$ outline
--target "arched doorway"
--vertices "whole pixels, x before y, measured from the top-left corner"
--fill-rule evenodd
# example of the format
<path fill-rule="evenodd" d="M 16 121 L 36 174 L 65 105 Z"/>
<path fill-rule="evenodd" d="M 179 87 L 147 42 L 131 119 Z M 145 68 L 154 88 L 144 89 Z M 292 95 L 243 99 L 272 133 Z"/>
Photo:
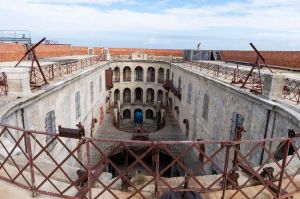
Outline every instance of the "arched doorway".
<path fill-rule="evenodd" d="M 115 67 L 113 71 L 113 81 L 116 82 L 120 82 L 120 68 L 119 67 Z"/>
<path fill-rule="evenodd" d="M 123 92 L 123 102 L 126 103 L 131 103 L 131 90 L 129 88 L 125 88 Z"/>
<path fill-rule="evenodd" d="M 140 124 L 143 123 L 143 113 L 141 109 L 136 109 L 134 113 L 134 123 Z"/>
<path fill-rule="evenodd" d="M 116 105 L 118 101 L 119 99 L 120 101 L 120 93 L 119 89 L 116 89 L 114 92 L 114 105 Z"/>
<path fill-rule="evenodd" d="M 146 98 L 146 103 L 151 104 L 155 103 L 154 102 L 154 90 L 152 88 L 148 88 L 150 89 L 147 89 Z"/>
<path fill-rule="evenodd" d="M 141 81 L 142 83 L 143 79 L 143 68 L 141 66 L 137 66 L 135 69 L 135 81 Z"/>
<path fill-rule="evenodd" d="M 140 88 L 136 88 L 135 91 L 135 102 L 138 103 L 142 103 L 143 101 L 143 90 Z"/>
<path fill-rule="evenodd" d="M 146 110 L 146 119 L 150 119 L 153 120 L 154 118 L 154 114 L 152 110 L 151 109 L 147 109 L 149 110 Z"/>
<path fill-rule="evenodd" d="M 157 97 L 157 101 L 159 104 L 159 101 L 162 105 L 163 103 L 163 91 L 162 90 L 158 90 Z"/>
<path fill-rule="evenodd" d="M 130 82 L 131 80 L 131 71 L 130 67 L 126 66 L 123 71 L 123 81 L 126 82 Z"/>
<path fill-rule="evenodd" d="M 149 67 L 147 71 L 147 82 L 154 82 L 155 80 L 155 69 L 153 67 Z"/>
<path fill-rule="evenodd" d="M 131 117 L 131 113 L 129 109 L 127 109 L 123 111 L 123 119 L 130 119 Z"/>
<path fill-rule="evenodd" d="M 169 81 L 170 79 L 170 70 L 168 68 L 166 71 L 166 80 Z"/>
<path fill-rule="evenodd" d="M 164 69 L 163 68 L 159 68 L 158 73 L 158 83 L 159 83 L 163 84 L 164 82 Z"/>

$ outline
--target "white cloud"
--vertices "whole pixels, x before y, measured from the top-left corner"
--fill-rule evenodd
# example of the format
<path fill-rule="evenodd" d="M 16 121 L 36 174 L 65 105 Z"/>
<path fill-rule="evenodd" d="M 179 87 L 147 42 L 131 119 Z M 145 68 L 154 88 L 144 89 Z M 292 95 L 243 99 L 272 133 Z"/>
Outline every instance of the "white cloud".
<path fill-rule="evenodd" d="M 252 37 L 259 39 L 276 39 L 279 35 L 281 40 L 291 43 L 300 41 L 300 9 L 299 0 L 249 0 L 245 2 L 232 2 L 225 4 L 204 6 L 192 8 L 190 7 L 172 8 L 155 13 L 146 13 L 121 9 L 102 10 L 101 7 L 96 8 L 84 6 L 80 6 L 80 2 L 107 5 L 120 2 L 124 2 L 126 0 L 56 0 L 53 2 L 60 2 L 63 4 L 48 4 L 46 0 L 0 0 L 0 18 L 3 19 L 0 25 L 2 29 L 28 29 L 34 34 L 39 35 L 43 34 L 52 35 L 62 38 L 66 38 L 70 37 L 79 39 L 84 37 L 87 32 L 118 32 L 121 34 L 127 33 L 144 34 L 154 33 L 156 38 L 160 35 L 173 33 L 178 35 L 188 33 L 194 35 L 200 34 L 204 30 L 210 30 L 215 36 L 219 31 L 220 37 L 225 37 L 229 35 L 222 35 L 222 29 L 244 30 L 249 30 Z M 232 32 L 233 35 L 239 35 L 235 32 Z M 32 3 L 32 1 L 38 2 L 40 3 Z M 241 31 L 240 36 L 244 34 Z M 152 39 L 147 38 L 149 42 Z"/>

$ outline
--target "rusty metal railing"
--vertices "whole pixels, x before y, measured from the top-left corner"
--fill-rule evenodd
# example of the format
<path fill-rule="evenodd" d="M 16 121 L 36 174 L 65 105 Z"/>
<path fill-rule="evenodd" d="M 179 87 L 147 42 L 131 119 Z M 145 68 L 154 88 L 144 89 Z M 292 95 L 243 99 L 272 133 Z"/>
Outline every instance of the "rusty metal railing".
<path fill-rule="evenodd" d="M 76 71 L 80 70 L 98 63 L 103 60 L 103 56 L 92 56 L 94 57 L 83 58 L 76 61 L 74 61 L 67 63 L 61 64 L 59 63 L 55 64 L 51 64 L 44 66 L 42 66 L 42 69 L 47 80 L 52 80 L 58 77 L 61 77 L 66 74 L 71 74 Z M 42 75 L 36 67 L 33 67 L 32 72 L 32 77 L 33 81 L 37 84 L 43 83 L 43 79 Z"/>
<path fill-rule="evenodd" d="M 236 67 L 236 68 L 221 65 L 215 64 L 196 61 L 192 61 L 194 62 L 190 62 L 180 63 L 180 66 L 187 67 L 187 68 L 196 69 L 202 72 L 209 74 L 209 75 L 227 80 L 234 84 L 240 84 L 242 85 L 246 79 L 248 75 L 249 71 L 240 69 L 238 63 Z M 261 86 L 263 86 L 264 80 L 264 76 L 265 75 L 261 74 L 261 78 L 259 78 L 259 74 L 256 72 L 252 72 L 252 74 L 249 78 L 244 87 L 256 93 L 260 93 L 261 91 Z"/>
<path fill-rule="evenodd" d="M 5 72 L 1 72 L 3 73 L 0 73 L 0 96 L 5 95 L 9 94 L 8 93 L 8 87 L 7 80 L 7 76 Z"/>
<path fill-rule="evenodd" d="M 129 198 L 138 197 L 142 198 L 157 197 L 166 192 L 189 192 L 193 191 L 201 194 L 202 198 L 209 198 L 213 194 L 215 198 L 254 198 L 258 197 L 283 198 L 291 197 L 300 191 L 299 183 L 300 171 L 299 138 L 279 138 L 239 141 L 139 141 L 103 138 L 99 139 L 93 138 L 73 139 L 63 138 L 56 134 L 27 130 L 5 125 L 0 125 L 0 179 L 31 191 L 33 195 L 42 194 L 64 198 Z M 54 150 L 48 150 L 52 143 L 56 143 Z M 50 135 L 52 139 L 45 139 Z"/>
<path fill-rule="evenodd" d="M 298 80 L 287 78 L 285 80 L 285 84 L 283 90 L 283 98 L 291 101 L 297 103 L 298 106 L 300 103 L 300 81 Z"/>

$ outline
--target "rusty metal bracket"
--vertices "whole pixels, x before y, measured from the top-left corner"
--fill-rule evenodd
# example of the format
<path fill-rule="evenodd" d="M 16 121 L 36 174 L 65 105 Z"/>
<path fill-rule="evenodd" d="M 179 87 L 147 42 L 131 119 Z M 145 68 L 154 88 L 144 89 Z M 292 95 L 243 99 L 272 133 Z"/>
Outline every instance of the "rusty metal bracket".
<path fill-rule="evenodd" d="M 32 53 L 32 59 L 30 71 L 30 85 L 32 89 L 48 84 L 48 82 L 41 66 L 36 55 L 35 50 L 36 48 L 46 40 L 46 38 L 44 38 L 42 39 L 28 50 L 27 51 L 24 55 L 18 62 L 15 66 L 16 68 L 21 63 L 28 54 Z M 43 83 L 42 84 L 38 84 L 40 83 L 36 80 L 38 79 L 37 74 L 36 68 L 34 65 L 34 63 L 36 63 L 38 67 L 38 73 L 39 71 L 42 77 L 43 81 Z"/>
<path fill-rule="evenodd" d="M 253 76 L 253 72 L 257 67 L 258 73 L 258 82 L 254 82 L 255 86 L 252 87 L 250 91 L 251 91 L 257 94 L 262 94 L 263 85 L 262 80 L 260 68 L 261 70 L 262 66 L 260 65 L 260 61 L 261 62 L 269 69 L 272 74 L 273 72 L 269 66 L 266 63 L 265 59 L 252 43 L 250 43 L 251 48 L 252 47 L 256 54 L 257 55 L 256 60 L 248 74 L 241 87 L 242 88 L 246 88 L 247 81 L 248 81 L 251 76 Z"/>
<path fill-rule="evenodd" d="M 61 125 L 58 126 L 59 134 L 60 137 L 72 138 L 77 139 L 82 139 L 80 138 L 85 137 L 85 132 L 84 127 L 79 121 L 79 124 L 75 125 L 79 128 L 77 129 L 65 128 L 61 127 Z"/>

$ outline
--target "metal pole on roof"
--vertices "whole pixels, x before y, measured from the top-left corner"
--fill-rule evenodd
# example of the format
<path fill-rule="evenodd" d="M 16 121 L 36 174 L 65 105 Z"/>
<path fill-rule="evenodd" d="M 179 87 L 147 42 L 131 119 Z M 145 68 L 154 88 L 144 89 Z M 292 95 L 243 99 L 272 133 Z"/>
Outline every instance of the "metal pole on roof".
<path fill-rule="evenodd" d="M 200 50 L 201 42 L 199 42 L 197 46 L 197 50 Z"/>

